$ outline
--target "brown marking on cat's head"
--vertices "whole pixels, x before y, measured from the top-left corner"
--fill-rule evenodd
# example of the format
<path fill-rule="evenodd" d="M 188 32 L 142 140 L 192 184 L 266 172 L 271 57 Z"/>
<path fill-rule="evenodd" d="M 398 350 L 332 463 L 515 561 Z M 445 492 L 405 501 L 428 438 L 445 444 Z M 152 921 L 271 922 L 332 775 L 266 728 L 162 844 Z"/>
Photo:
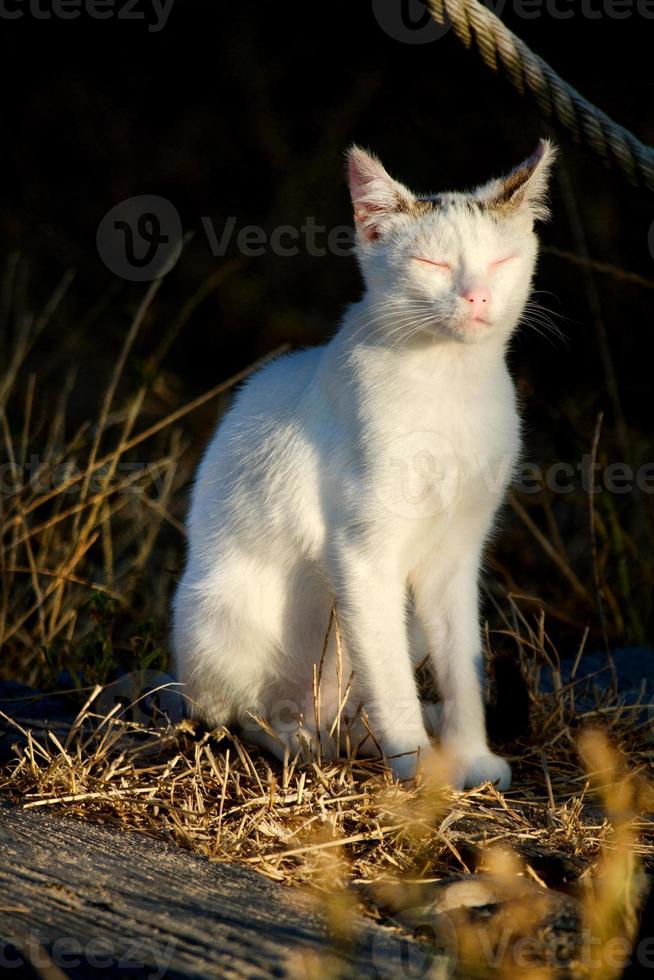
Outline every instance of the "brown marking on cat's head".
<path fill-rule="evenodd" d="M 439 202 L 437 198 L 416 198 L 413 202 L 409 213 L 413 216 L 416 217 L 432 212 L 439 206 Z"/>
<path fill-rule="evenodd" d="M 548 179 L 555 155 L 555 149 L 549 140 L 541 139 L 535 151 L 526 159 L 505 176 L 492 181 L 477 192 L 477 200 L 483 210 L 492 215 L 503 217 L 522 208 L 529 208 L 534 218 L 543 219 L 549 215 L 545 199 Z"/>

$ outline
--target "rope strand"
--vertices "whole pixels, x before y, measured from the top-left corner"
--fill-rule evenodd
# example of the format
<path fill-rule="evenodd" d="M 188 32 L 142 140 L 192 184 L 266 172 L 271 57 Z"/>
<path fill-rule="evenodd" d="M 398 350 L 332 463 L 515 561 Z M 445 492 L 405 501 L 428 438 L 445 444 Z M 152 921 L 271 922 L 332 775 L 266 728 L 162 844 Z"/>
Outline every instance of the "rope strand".
<path fill-rule="evenodd" d="M 503 71 L 520 94 L 530 93 L 544 116 L 559 122 L 578 142 L 586 143 L 609 165 L 616 165 L 631 183 L 654 192 L 654 149 L 641 143 L 635 136 L 583 97 L 577 90 L 562 79 L 546 61 L 536 54 L 493 13 L 477 0 L 427 0 L 427 5 L 433 18 L 441 25 L 451 24 L 453 31 L 466 47 L 470 48 L 474 39 L 484 62 L 494 71 Z"/>

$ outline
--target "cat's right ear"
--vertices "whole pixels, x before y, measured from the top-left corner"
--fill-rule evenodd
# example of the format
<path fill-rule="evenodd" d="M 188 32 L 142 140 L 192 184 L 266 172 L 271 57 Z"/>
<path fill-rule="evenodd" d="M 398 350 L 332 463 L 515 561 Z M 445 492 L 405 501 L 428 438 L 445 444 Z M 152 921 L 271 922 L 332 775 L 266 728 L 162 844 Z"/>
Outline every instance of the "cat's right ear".
<path fill-rule="evenodd" d="M 389 225 L 392 218 L 400 214 L 410 212 L 415 198 L 409 190 L 390 176 L 378 159 L 354 144 L 348 151 L 348 181 L 354 212 L 355 223 L 357 230 L 365 241 L 372 242 L 382 238 Z"/>
<path fill-rule="evenodd" d="M 546 198 L 549 178 L 556 155 L 556 149 L 549 139 L 541 139 L 534 153 L 506 176 L 491 181 L 477 190 L 477 197 L 487 209 L 498 214 L 508 215 L 522 212 L 527 214 L 534 220 L 546 220 L 549 215 Z"/>

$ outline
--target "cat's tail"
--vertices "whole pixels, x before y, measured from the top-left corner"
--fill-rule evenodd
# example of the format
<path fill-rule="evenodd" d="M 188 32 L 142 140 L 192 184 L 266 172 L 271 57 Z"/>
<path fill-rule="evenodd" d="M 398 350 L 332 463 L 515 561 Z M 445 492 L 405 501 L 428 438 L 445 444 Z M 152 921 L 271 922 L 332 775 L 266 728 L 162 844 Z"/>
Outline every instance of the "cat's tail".
<path fill-rule="evenodd" d="M 257 714 L 261 711 L 260 694 L 263 680 L 259 665 L 267 661 L 260 654 L 261 640 L 242 618 L 226 607 L 216 594 L 183 578 L 174 597 L 171 643 L 176 677 L 182 686 L 180 690 L 187 716 L 199 719 L 209 726 L 237 726 L 244 715 Z"/>

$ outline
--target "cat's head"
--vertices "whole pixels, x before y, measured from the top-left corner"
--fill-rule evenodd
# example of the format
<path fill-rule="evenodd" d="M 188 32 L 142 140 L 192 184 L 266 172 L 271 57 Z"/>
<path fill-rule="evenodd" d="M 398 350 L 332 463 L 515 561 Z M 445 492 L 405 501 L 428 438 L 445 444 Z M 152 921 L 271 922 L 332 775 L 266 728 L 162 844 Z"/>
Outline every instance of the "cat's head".
<path fill-rule="evenodd" d="M 547 218 L 546 191 L 555 151 L 550 142 L 542 139 L 534 153 L 506 176 L 491 180 L 472 191 L 417 195 L 389 176 L 379 160 L 355 145 L 348 152 L 349 183 L 356 225 L 356 253 L 372 303 L 378 304 L 394 342 L 416 338 L 444 337 L 471 343 L 494 337 L 506 338 L 517 325 L 529 295 L 537 253 L 535 221 Z"/>

